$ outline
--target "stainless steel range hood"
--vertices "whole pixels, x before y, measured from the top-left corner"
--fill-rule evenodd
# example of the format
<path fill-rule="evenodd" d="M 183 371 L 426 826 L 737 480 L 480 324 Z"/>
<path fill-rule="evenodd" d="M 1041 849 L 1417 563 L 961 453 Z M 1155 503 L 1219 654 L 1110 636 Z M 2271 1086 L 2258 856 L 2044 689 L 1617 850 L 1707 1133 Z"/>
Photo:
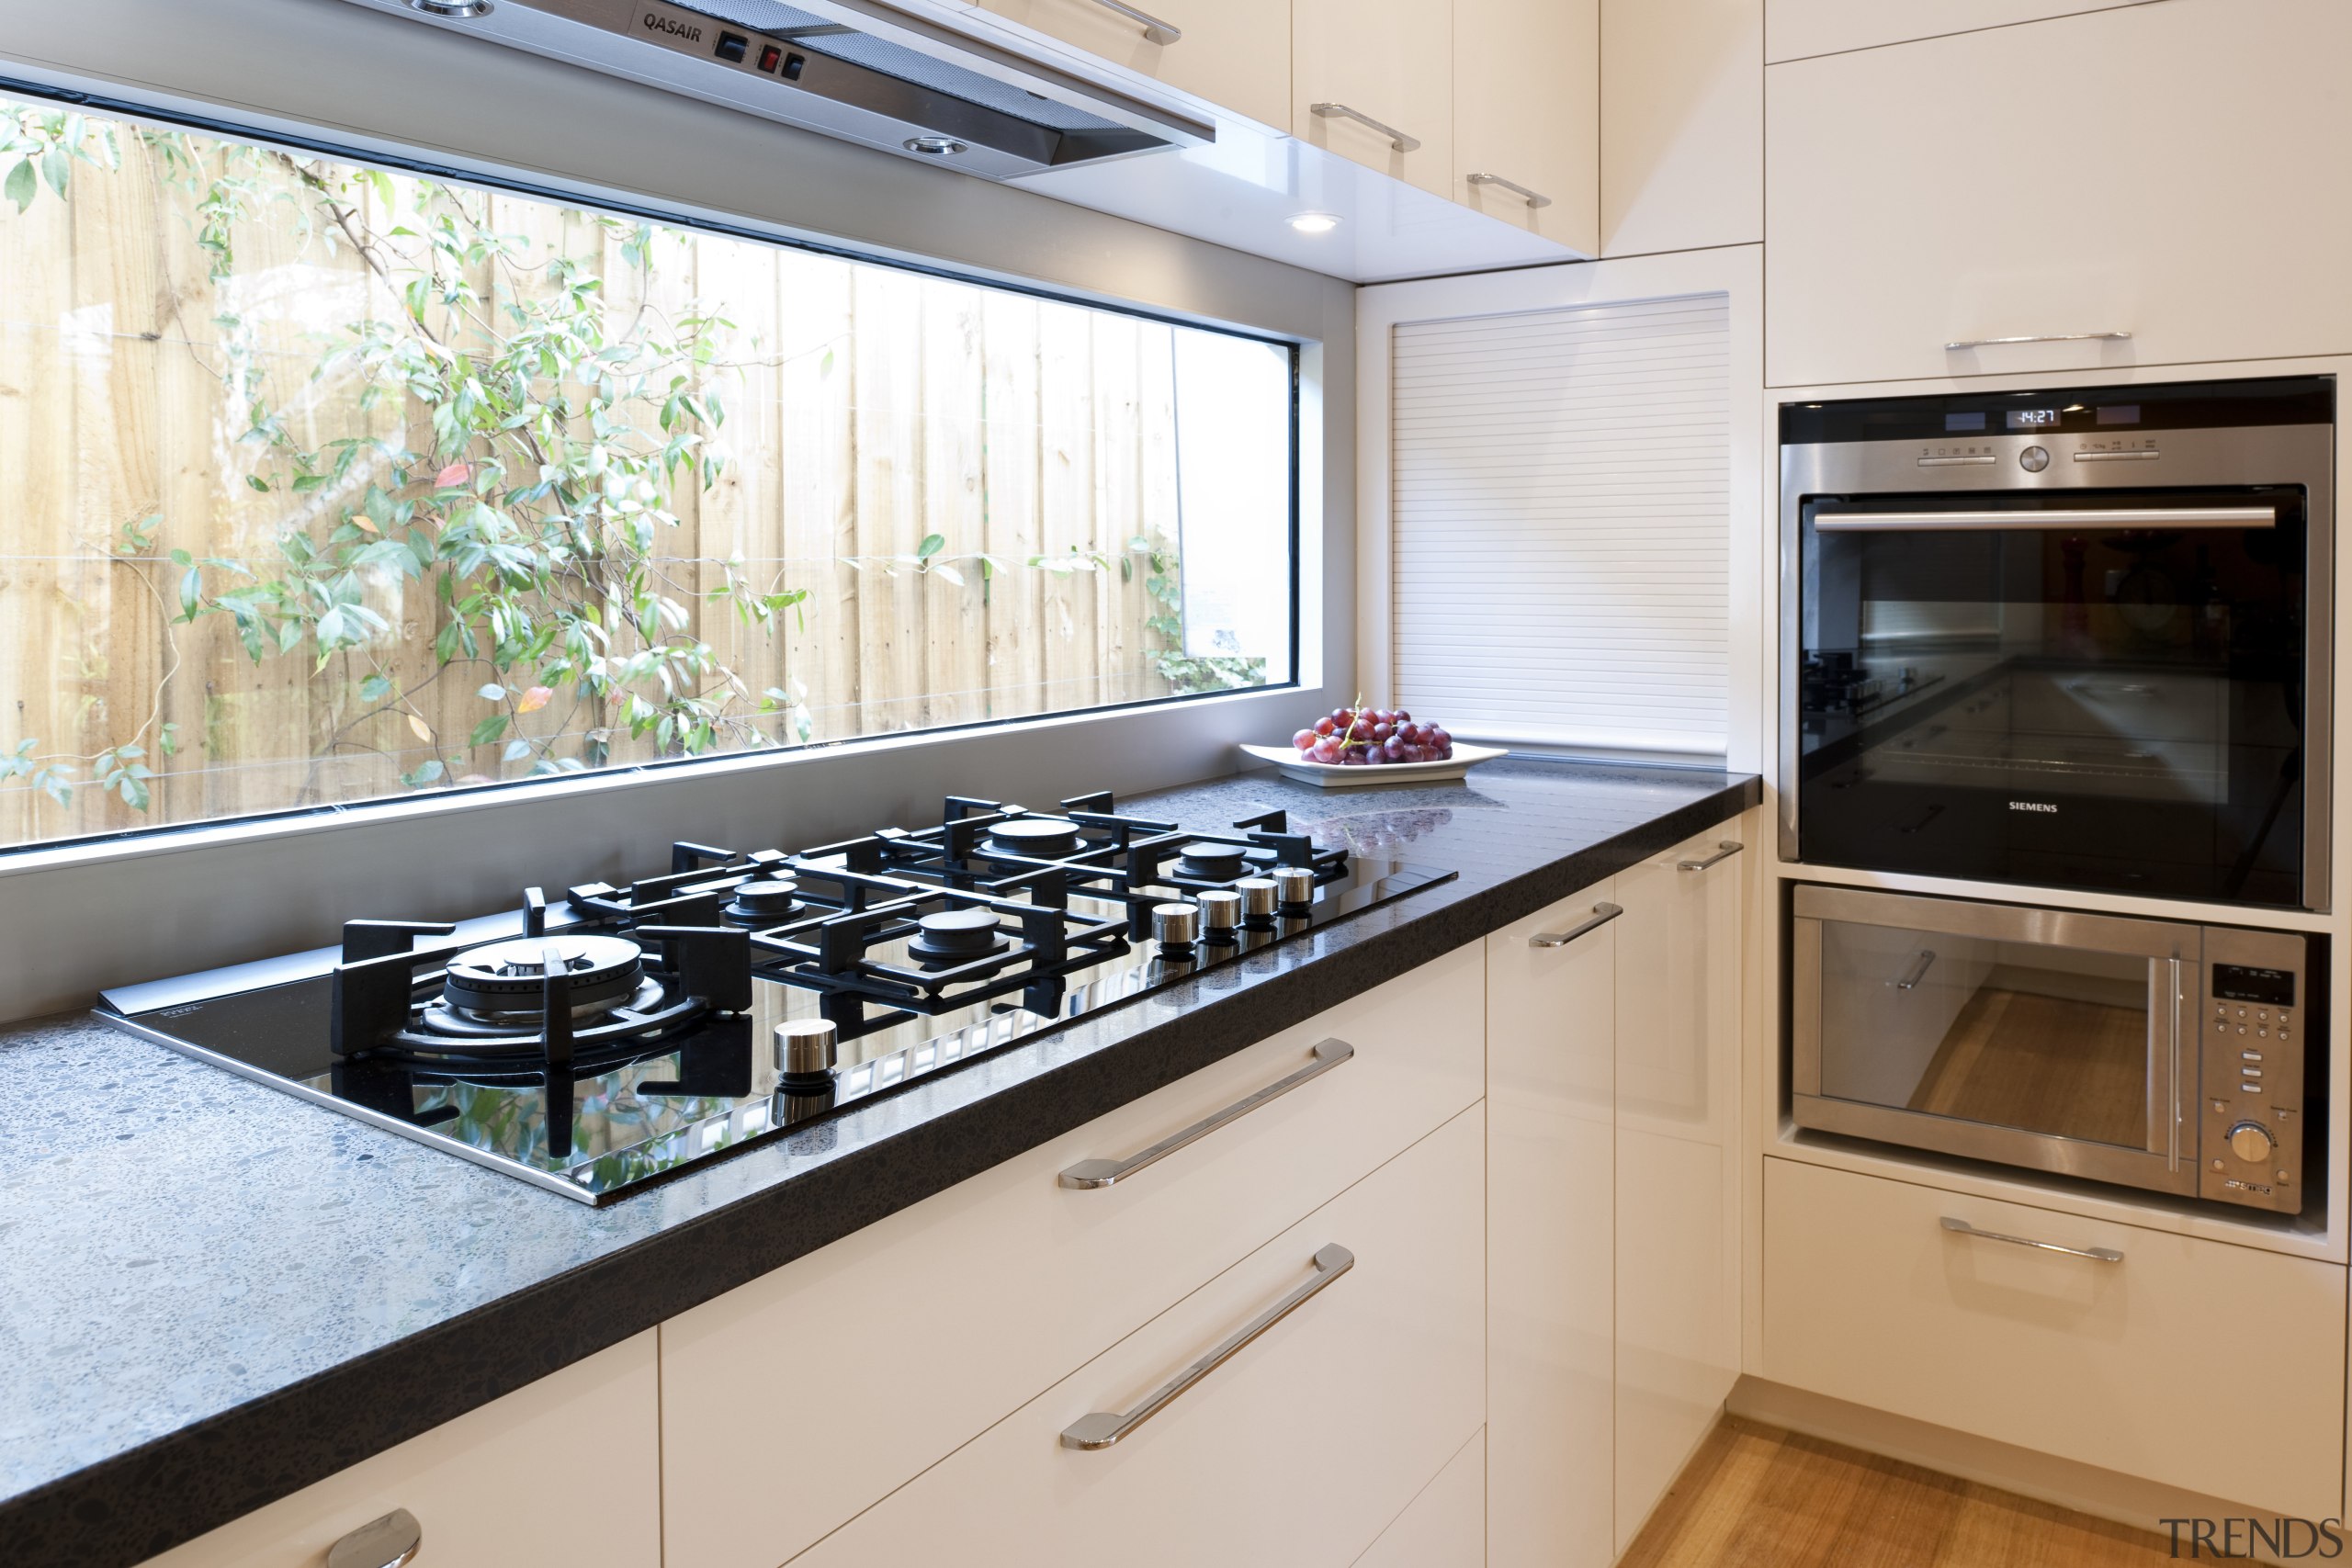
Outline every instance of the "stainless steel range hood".
<path fill-rule="evenodd" d="M 1214 141 L 1213 125 L 1132 97 L 867 0 L 697 0 L 691 7 L 661 0 L 353 0 L 362 5 L 894 153 L 1000 180 Z"/>

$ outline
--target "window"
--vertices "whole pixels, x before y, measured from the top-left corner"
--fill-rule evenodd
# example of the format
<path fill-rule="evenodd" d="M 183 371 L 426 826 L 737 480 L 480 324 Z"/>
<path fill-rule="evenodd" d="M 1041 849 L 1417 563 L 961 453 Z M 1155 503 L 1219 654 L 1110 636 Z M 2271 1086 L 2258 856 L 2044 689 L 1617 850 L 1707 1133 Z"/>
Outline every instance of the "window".
<path fill-rule="evenodd" d="M 1293 679 L 1295 399 L 1292 346 L 705 230 L 681 229 L 515 193 L 17 103 L 0 107 L 0 847 L 761 748 L 793 747 L 1288 682 Z"/>

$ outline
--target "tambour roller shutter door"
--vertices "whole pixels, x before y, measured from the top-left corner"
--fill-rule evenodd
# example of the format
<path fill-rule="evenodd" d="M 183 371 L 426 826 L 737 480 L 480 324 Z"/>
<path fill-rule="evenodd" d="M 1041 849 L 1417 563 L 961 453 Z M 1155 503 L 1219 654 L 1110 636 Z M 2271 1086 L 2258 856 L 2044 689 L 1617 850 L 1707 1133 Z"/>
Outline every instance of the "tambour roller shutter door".
<path fill-rule="evenodd" d="M 1728 297 L 1710 294 L 1406 323 L 1393 329 L 1394 690 L 1397 701 L 1465 736 L 1639 753 L 1720 757 L 1726 746 L 1730 447 Z"/>

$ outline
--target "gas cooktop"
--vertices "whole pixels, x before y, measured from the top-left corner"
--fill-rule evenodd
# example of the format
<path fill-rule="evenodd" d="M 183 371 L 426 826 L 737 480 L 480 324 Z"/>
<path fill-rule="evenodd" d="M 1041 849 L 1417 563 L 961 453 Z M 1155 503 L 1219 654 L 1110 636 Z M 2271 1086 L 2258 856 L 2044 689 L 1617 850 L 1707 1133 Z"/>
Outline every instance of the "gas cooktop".
<path fill-rule="evenodd" d="M 98 1015 L 125 1031 L 567 1196 L 594 1204 L 767 1139 L 1453 875 L 1318 845 L 1274 809 L 1211 832 L 1118 811 L 1108 793 L 1067 799 L 1056 812 L 952 796 L 936 828 L 893 829 L 794 853 L 673 844 L 668 871 L 622 886 L 585 883 L 554 900 L 528 887 L 514 908 L 458 923 L 362 919 L 345 923 L 340 947 L 105 992 Z"/>

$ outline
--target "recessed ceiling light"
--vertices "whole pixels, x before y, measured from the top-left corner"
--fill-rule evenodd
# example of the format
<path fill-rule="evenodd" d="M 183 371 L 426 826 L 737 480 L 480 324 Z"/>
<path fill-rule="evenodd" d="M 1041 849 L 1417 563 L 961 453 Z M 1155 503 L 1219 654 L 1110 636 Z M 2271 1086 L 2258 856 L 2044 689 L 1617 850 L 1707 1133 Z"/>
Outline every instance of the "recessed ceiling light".
<path fill-rule="evenodd" d="M 1291 216 L 1286 221 L 1294 230 L 1304 234 L 1319 234 L 1331 231 L 1339 225 L 1340 220 L 1335 215 L 1318 212 L 1306 212 Z"/>

